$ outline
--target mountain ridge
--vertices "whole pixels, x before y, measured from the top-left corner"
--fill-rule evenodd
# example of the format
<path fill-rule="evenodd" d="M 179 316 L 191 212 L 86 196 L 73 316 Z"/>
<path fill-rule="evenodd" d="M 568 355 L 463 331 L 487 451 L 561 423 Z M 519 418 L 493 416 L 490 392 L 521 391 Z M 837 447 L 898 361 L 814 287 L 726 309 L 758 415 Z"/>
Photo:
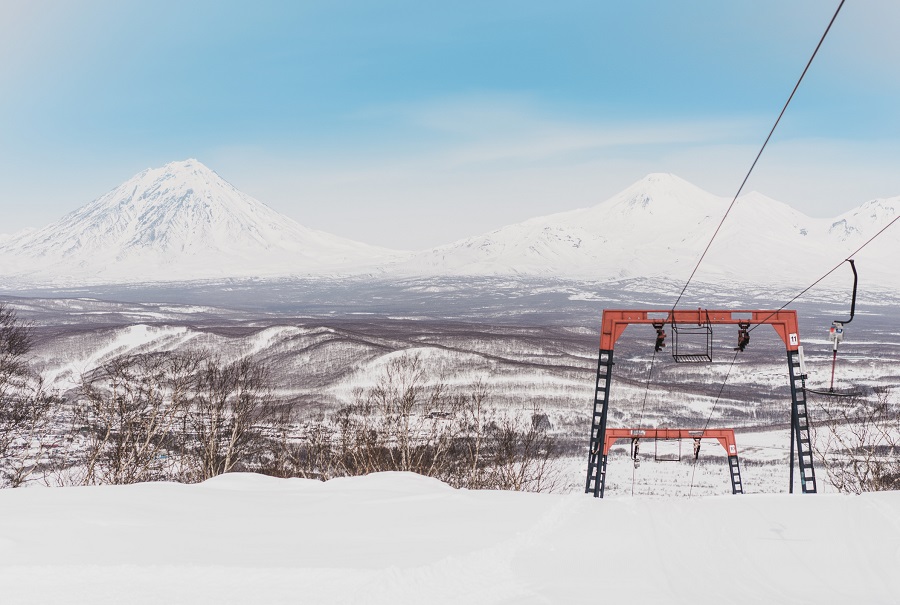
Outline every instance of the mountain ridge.
<path fill-rule="evenodd" d="M 730 199 L 716 196 L 672 174 L 652 173 L 608 199 L 593 206 L 533 218 L 422 251 L 406 252 L 375 247 L 305 227 L 240 191 L 194 158 L 142 171 L 109 192 L 45 227 L 0 238 L 0 272 L 9 281 L 55 283 L 103 283 L 201 280 L 228 277 L 271 277 L 349 275 L 409 276 L 512 275 L 547 276 L 611 280 L 637 277 L 687 279 L 729 205 Z M 702 263 L 697 278 L 711 282 L 808 283 L 857 248 L 899 212 L 900 197 L 873 199 L 834 218 L 811 218 L 785 204 L 755 191 L 739 197 Z M 862 254 L 867 277 L 892 285 L 900 281 L 889 259 L 900 255 L 896 237 L 877 241 Z"/>
<path fill-rule="evenodd" d="M 404 273 L 500 275 L 504 273 L 610 279 L 639 277 L 687 279 L 726 212 L 731 199 L 715 196 L 672 174 L 650 174 L 611 198 L 595 206 L 538 217 L 415 254 L 398 269 Z M 838 255 L 850 252 L 863 235 L 868 238 L 897 214 L 900 198 L 873 200 L 834 219 L 813 218 L 760 193 L 751 191 L 738 199 L 703 261 L 697 276 L 712 282 L 731 281 L 776 281 L 781 284 L 810 281 L 843 259 Z M 869 275 L 896 285 L 897 277 L 885 269 L 884 256 L 900 252 L 895 244 L 877 254 L 875 271 Z M 846 224 L 856 239 L 841 238 L 833 226 Z"/>
<path fill-rule="evenodd" d="M 395 257 L 395 252 L 307 228 L 240 191 L 197 160 L 189 159 L 142 171 L 109 192 L 43 228 L 8 239 L 0 246 L 0 250 L 28 264 L 32 273 L 45 274 L 60 266 L 79 278 L 126 279 L 135 271 L 144 271 L 151 280 L 160 277 L 160 268 L 168 279 L 220 276 L 276 275 L 367 267 L 375 260 Z"/>

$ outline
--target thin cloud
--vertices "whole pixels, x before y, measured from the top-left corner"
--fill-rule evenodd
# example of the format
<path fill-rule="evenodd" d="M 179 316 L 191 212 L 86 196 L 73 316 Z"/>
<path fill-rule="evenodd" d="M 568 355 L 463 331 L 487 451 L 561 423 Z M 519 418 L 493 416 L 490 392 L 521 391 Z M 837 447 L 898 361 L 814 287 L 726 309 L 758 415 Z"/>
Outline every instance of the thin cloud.
<path fill-rule="evenodd" d="M 440 158 L 455 165 L 515 161 L 531 162 L 587 152 L 607 153 L 613 150 L 663 146 L 707 144 L 745 138 L 759 128 L 760 120 L 748 118 L 738 119 L 684 120 L 638 120 L 611 119 L 607 121 L 564 119 L 549 111 L 541 112 L 523 99 L 511 96 L 499 96 L 490 98 L 443 101 L 406 109 L 405 119 L 409 127 L 419 129 L 417 136 L 432 137 L 436 134 L 444 135 L 435 146 L 442 150 Z"/>

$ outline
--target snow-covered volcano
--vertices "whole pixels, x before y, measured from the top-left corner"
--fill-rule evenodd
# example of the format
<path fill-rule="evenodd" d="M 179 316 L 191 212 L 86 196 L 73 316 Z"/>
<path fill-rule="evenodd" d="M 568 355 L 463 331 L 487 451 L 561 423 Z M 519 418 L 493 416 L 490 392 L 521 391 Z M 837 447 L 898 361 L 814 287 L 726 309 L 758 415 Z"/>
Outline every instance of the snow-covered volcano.
<path fill-rule="evenodd" d="M 524 275 L 595 279 L 648 278 L 687 279 L 732 200 L 715 196 L 671 174 L 651 174 L 606 201 L 592 207 L 537 218 L 413 254 L 382 249 L 308 229 L 241 192 L 196 160 L 187 160 L 144 171 L 112 191 L 49 226 L 0 240 L 0 274 L 10 282 L 68 285 L 99 282 L 178 281 L 232 277 L 369 274 L 430 275 Z M 834 219 L 811 218 L 778 201 L 752 191 L 738 199 L 699 269 L 695 280 L 708 283 L 806 286 L 847 257 L 900 213 L 900 198 L 872 200 Z M 867 283 L 900 287 L 900 273 L 893 268 L 900 251 L 900 226 L 896 226 L 855 257 Z M 835 285 L 842 288 L 849 276 L 836 271 Z"/>
<path fill-rule="evenodd" d="M 200 279 L 220 277 L 284 275 L 373 269 L 395 257 L 396 253 L 306 228 L 240 191 L 197 160 L 189 159 L 141 172 L 108 193 L 42 229 L 7 239 L 0 247 L 6 266 L 3 273 L 21 278 L 99 281 L 143 281 Z"/>
<path fill-rule="evenodd" d="M 711 194 L 672 174 L 651 174 L 608 200 L 593 207 L 536 218 L 419 253 L 403 265 L 402 271 L 415 273 L 495 275 L 510 274 L 547 275 L 605 279 L 640 277 L 668 277 L 679 281 L 688 278 L 732 200 Z M 836 219 L 813 219 L 778 201 L 755 192 L 739 197 L 703 262 L 696 278 L 711 283 L 745 282 L 807 284 L 839 262 L 897 214 L 900 198 L 872 201 Z M 883 246 L 866 249 L 864 264 L 875 267 L 880 279 L 890 281 L 886 261 L 900 253 L 896 238 L 884 238 Z"/>

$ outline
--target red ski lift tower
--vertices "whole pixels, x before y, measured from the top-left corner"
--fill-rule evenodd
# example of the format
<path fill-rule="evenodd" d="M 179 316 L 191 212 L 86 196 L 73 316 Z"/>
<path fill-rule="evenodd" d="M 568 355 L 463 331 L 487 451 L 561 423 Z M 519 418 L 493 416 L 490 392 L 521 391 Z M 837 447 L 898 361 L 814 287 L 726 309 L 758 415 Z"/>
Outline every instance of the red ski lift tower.
<path fill-rule="evenodd" d="M 586 493 L 591 493 L 596 497 L 603 497 L 609 449 L 606 444 L 609 397 L 612 375 L 614 345 L 630 324 L 646 324 L 656 329 L 656 350 L 660 351 L 664 344 L 666 323 L 671 326 L 673 337 L 672 354 L 676 362 L 712 362 L 712 325 L 734 325 L 738 327 L 737 349 L 743 350 L 749 342 L 749 326 L 766 324 L 773 327 L 786 346 L 789 381 L 792 401 L 791 440 L 791 492 L 793 487 L 793 463 L 795 443 L 803 493 L 816 493 L 816 486 L 806 400 L 805 373 L 802 368 L 798 324 L 796 311 L 790 310 L 603 310 L 601 336 L 592 420 L 586 484 Z M 684 335 L 698 336 L 705 341 L 705 349 L 685 351 L 679 343 L 679 332 L 684 343 Z"/>

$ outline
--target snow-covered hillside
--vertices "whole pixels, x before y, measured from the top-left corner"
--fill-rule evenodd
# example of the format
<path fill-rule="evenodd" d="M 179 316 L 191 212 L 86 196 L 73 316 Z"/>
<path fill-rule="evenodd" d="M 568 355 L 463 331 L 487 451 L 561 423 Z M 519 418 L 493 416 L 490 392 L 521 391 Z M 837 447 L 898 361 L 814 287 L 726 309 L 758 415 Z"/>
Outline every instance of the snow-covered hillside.
<path fill-rule="evenodd" d="M 5 275 L 28 281 L 49 281 L 53 283 L 171 281 L 222 277 L 290 275 L 341 271 L 346 273 L 373 268 L 394 257 L 396 253 L 309 229 L 280 214 L 237 189 L 197 160 L 190 159 L 143 171 L 110 192 L 44 228 L 11 237 L 0 245 L 0 268 Z"/>
<path fill-rule="evenodd" d="M 730 199 L 714 196 L 672 174 L 651 174 L 607 201 L 593 207 L 536 218 L 417 254 L 401 268 L 408 273 L 503 275 L 508 273 L 609 279 L 639 277 L 665 277 L 678 280 L 687 279 L 729 205 Z M 712 283 L 747 282 L 807 284 L 835 265 L 893 218 L 898 212 L 900 198 L 872 201 L 835 219 L 813 219 L 777 201 L 755 192 L 740 197 L 709 251 L 697 279 Z M 890 271 L 888 259 L 900 254 L 900 238 L 887 235 L 881 248 L 872 247 L 859 256 L 868 278 L 895 285 L 900 282 L 900 272 Z"/>
<path fill-rule="evenodd" d="M 666 278 L 680 283 L 687 279 L 729 205 L 730 199 L 717 197 L 671 174 L 651 174 L 608 200 L 593 207 L 535 218 L 414 254 L 377 248 L 303 227 L 239 191 L 194 159 L 142 172 L 109 193 L 45 228 L 0 239 L 0 273 L 8 285 L 63 285 L 203 280 L 239 277 L 272 277 L 306 275 L 481 276 L 525 275 L 598 280 L 630 278 Z M 812 219 L 777 201 L 753 191 L 739 198 L 698 272 L 697 283 L 803 287 L 827 272 L 894 218 L 900 210 L 900 197 L 871 201 L 834 219 Z M 894 259 L 900 256 L 900 227 L 895 227 L 856 257 L 868 286 L 900 287 L 900 273 L 894 269 Z M 840 276 L 838 285 L 844 287 L 847 276 Z"/>
<path fill-rule="evenodd" d="M 638 602 L 696 605 L 727 603 L 896 603 L 900 588 L 897 571 L 900 548 L 900 493 L 724 496 L 675 500 L 625 497 L 600 500 L 579 493 L 560 495 L 454 490 L 437 481 L 410 474 L 390 473 L 321 482 L 230 473 L 199 485 L 157 484 L 69 488 L 0 490 L 0 571 L 4 605 L 103 604 L 292 603 L 445 604 Z"/>

